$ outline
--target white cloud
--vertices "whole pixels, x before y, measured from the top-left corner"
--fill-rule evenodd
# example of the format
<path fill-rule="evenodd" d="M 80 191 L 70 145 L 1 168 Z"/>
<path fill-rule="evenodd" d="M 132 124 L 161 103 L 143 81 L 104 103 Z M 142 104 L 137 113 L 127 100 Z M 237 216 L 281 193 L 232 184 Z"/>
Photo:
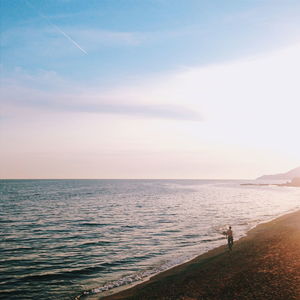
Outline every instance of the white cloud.
<path fill-rule="evenodd" d="M 98 105 L 121 105 L 125 106 L 144 105 L 149 106 L 153 105 L 163 107 L 171 106 L 184 107 L 197 113 L 203 112 L 207 121 L 226 121 L 229 116 L 243 124 L 255 117 L 255 121 L 262 123 L 267 118 L 270 124 L 274 124 L 277 119 L 284 114 L 294 115 L 297 110 L 293 109 L 298 105 L 299 93 L 298 84 L 300 60 L 300 46 L 296 45 L 267 55 L 216 65 L 211 65 L 204 67 L 184 68 L 179 70 L 129 82 L 115 86 L 100 88 L 89 86 L 81 86 L 74 82 L 66 80 L 54 72 L 48 71 L 41 71 L 34 75 L 29 74 L 20 69 L 15 72 L 11 78 L 7 78 L 5 82 L 8 86 L 3 93 L 12 95 L 10 100 L 18 102 L 18 105 L 22 104 L 24 93 L 16 92 L 19 87 L 23 92 L 27 89 L 29 94 L 38 106 L 38 98 L 41 105 L 46 107 L 56 100 L 64 105 L 68 105 L 71 109 L 72 105 L 84 105 L 93 107 Z M 26 99 L 24 105 L 28 104 Z M 290 118 L 286 122 L 291 122 Z"/>
<path fill-rule="evenodd" d="M 11 113 L 22 106 L 27 109 L 26 116 L 17 115 L 20 122 L 27 117 L 27 127 L 10 130 L 6 124 L 8 134 L 15 137 L 14 142 L 8 142 L 5 146 L 8 154 L 12 148 L 19 150 L 17 145 L 21 135 L 32 142 L 27 144 L 29 154 L 34 149 L 48 153 L 49 161 L 57 156 L 74 151 L 73 159 L 88 157 L 87 165 L 83 168 L 87 173 L 89 168 L 95 177 L 106 177 L 106 174 L 126 174 L 130 163 L 135 171 L 126 177 L 147 177 L 147 168 L 151 165 L 151 177 L 168 177 L 168 169 L 171 178 L 176 174 L 182 174 L 174 177 L 204 177 L 208 174 L 217 174 L 216 177 L 247 177 L 259 175 L 258 169 L 273 172 L 271 166 L 289 169 L 299 164 L 300 143 L 298 137 L 300 125 L 300 93 L 298 82 L 300 75 L 300 44 L 294 46 L 261 56 L 224 64 L 182 69 L 126 84 L 103 89 L 94 87 L 81 87 L 75 84 L 56 84 L 60 87 L 57 92 L 34 88 L 29 89 L 25 79 L 19 79 L 10 90 L 10 105 Z M 203 116 L 203 122 L 180 122 L 175 118 L 166 118 L 174 111 L 188 120 L 194 114 Z M 31 108 L 37 107 L 43 114 L 41 120 L 29 110 L 27 99 L 32 99 Z M 46 127 L 46 140 L 37 147 L 37 141 Z M 51 149 L 52 145 L 59 145 L 61 153 L 56 155 Z M 53 77 L 53 82 L 62 80 L 50 73 L 45 78 Z M 30 78 L 41 86 L 43 80 Z M 90 110 L 98 113 L 88 115 L 82 112 Z M 35 121 L 42 124 L 39 128 L 34 128 Z M 161 164 L 164 164 L 164 173 L 160 176 Z M 151 118 L 145 118 L 150 107 Z M 55 103 L 56 110 L 48 110 Z M 162 119 L 153 119 L 154 115 Z M 58 125 L 53 129 L 53 123 Z M 135 162 L 134 157 L 140 158 Z M 40 105 L 38 100 L 45 104 Z M 114 166 L 109 169 L 109 164 Z"/>

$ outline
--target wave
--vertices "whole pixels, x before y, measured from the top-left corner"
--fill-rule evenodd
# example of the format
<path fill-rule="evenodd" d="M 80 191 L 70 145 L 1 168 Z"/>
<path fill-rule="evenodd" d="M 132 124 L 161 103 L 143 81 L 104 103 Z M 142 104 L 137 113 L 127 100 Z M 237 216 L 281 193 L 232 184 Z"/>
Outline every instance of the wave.
<path fill-rule="evenodd" d="M 93 242 L 88 242 L 81 244 L 75 247 L 78 248 L 82 248 L 94 246 L 102 246 L 107 245 L 114 244 L 114 242 L 105 240 L 99 240 L 101 241 Z"/>
<path fill-rule="evenodd" d="M 100 271 L 106 270 L 111 265 L 107 263 L 106 263 L 91 267 L 87 267 L 78 269 L 60 272 L 56 272 L 44 274 L 41 274 L 26 276 L 18 279 L 21 281 L 57 281 L 67 279 L 78 278 L 78 276 L 84 275 L 84 276 L 88 275 L 95 274 Z"/>
<path fill-rule="evenodd" d="M 112 224 L 100 223 L 89 222 L 85 222 L 83 223 L 78 223 L 77 226 L 83 226 L 81 227 L 90 226 L 94 226 L 99 227 L 108 226 Z"/>
<path fill-rule="evenodd" d="M 183 256 L 172 259 L 164 262 L 151 268 L 128 275 L 124 276 L 117 280 L 108 282 L 103 285 L 93 289 L 84 291 L 84 292 L 74 298 L 74 300 L 78 300 L 82 299 L 87 296 L 92 295 L 98 294 L 120 287 L 124 286 L 135 285 L 153 276 L 185 262 L 195 257 L 195 255 L 183 255 Z M 144 258 L 143 256 L 139 258 Z"/>

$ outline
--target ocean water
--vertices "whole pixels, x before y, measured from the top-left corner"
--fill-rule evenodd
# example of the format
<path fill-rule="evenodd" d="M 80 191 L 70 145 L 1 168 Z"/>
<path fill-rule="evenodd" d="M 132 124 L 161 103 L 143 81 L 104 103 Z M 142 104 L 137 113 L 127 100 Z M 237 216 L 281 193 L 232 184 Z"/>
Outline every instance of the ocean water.
<path fill-rule="evenodd" d="M 90 299 L 101 296 L 105 292 L 137 282 L 227 242 L 222 234 L 229 224 L 233 227 L 235 239 L 241 237 L 251 228 L 257 224 L 271 219 L 277 216 L 300 208 L 300 188 L 269 186 L 240 186 L 241 181 L 177 180 L 0 180 L 0 226 L 1 230 L 0 259 L 0 299 Z"/>

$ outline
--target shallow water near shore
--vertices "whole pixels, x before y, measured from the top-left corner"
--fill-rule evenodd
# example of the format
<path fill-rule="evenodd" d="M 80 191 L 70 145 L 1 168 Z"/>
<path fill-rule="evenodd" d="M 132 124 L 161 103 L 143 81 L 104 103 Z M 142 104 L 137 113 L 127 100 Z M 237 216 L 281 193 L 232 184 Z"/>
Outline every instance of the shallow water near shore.
<path fill-rule="evenodd" d="M 96 295 L 100 296 L 102 292 L 142 280 L 147 277 L 156 274 L 226 242 L 222 233 L 230 223 L 233 227 L 235 239 L 239 238 L 255 225 L 290 211 L 300 208 L 300 188 L 269 186 L 241 186 L 242 181 L 184 180 L 0 180 L 1 267 L 0 284 L 2 294 L 5 299 L 78 299 Z"/>

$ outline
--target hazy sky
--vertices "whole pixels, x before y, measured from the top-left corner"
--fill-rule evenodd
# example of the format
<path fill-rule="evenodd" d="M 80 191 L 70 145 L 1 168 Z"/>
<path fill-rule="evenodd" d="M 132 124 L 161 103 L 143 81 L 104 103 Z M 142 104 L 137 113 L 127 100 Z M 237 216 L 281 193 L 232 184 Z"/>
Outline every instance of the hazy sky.
<path fill-rule="evenodd" d="M 0 178 L 253 178 L 266 173 L 283 172 L 300 165 L 300 0 L 240 0 L 234 1 L 164 0 L 1 0 L 1 45 Z"/>

